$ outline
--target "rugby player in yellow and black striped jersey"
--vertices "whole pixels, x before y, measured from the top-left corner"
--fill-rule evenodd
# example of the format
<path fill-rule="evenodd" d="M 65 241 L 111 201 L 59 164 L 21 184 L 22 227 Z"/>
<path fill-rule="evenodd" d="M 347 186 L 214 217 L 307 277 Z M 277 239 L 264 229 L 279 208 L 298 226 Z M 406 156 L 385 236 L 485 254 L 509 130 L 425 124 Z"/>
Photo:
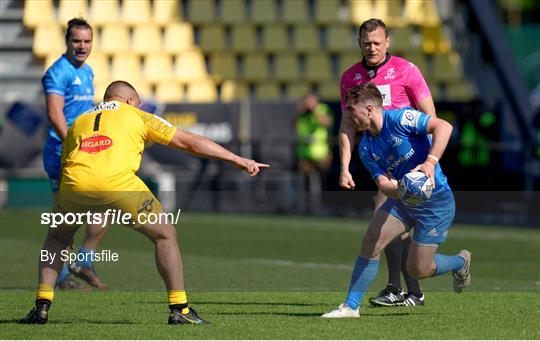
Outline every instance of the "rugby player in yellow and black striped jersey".
<path fill-rule="evenodd" d="M 112 208 L 128 213 L 134 218 L 140 213 L 161 212 L 161 205 L 142 181 L 135 173 L 139 167 L 145 143 L 151 141 L 166 145 L 198 155 L 230 162 L 255 177 L 261 169 L 270 166 L 237 155 L 206 138 L 178 129 L 165 120 L 136 108 L 141 103 L 137 92 L 128 82 L 115 81 L 106 88 L 103 102 L 77 118 L 68 132 L 63 144 L 62 161 L 63 168 L 60 186 L 55 206 L 56 211 L 78 213 L 103 211 Z M 169 324 L 198 324 L 207 322 L 188 306 L 183 275 L 183 266 L 174 226 L 170 224 L 139 224 L 137 219 L 133 219 L 129 225 L 148 237 L 156 246 L 156 263 L 167 288 L 170 309 Z M 62 264 L 58 256 L 52 262 L 39 261 L 39 285 L 35 307 L 21 322 L 43 324 L 47 322 L 49 309 L 54 297 L 54 285 Z M 59 255 L 71 242 L 78 226 L 63 226 L 49 229 L 43 248 L 50 254 Z"/>

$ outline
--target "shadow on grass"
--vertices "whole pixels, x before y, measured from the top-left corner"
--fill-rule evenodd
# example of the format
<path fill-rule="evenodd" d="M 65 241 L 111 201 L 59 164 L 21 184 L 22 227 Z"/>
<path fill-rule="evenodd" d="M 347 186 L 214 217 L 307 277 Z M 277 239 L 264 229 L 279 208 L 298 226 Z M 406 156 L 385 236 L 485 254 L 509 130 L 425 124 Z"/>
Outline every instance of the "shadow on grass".
<path fill-rule="evenodd" d="M 76 320 L 51 320 L 46 324 L 77 324 L 86 323 L 90 324 L 111 325 L 117 325 L 134 324 L 138 324 L 132 321 L 126 320 L 92 320 L 78 319 Z M 5 320 L 0 320 L 0 324 L 14 324 L 27 325 L 29 324 L 20 323 L 20 319 L 3 319 Z"/>
<path fill-rule="evenodd" d="M 249 305 L 273 306 L 314 306 L 323 305 L 326 303 L 295 303 L 273 302 L 228 302 L 208 301 L 190 300 L 188 304 L 193 305 L 203 304 L 214 305 L 238 306 Z M 149 301 L 147 302 L 141 301 L 141 303 L 146 304 L 156 304 L 163 305 L 167 303 L 164 301 Z"/>

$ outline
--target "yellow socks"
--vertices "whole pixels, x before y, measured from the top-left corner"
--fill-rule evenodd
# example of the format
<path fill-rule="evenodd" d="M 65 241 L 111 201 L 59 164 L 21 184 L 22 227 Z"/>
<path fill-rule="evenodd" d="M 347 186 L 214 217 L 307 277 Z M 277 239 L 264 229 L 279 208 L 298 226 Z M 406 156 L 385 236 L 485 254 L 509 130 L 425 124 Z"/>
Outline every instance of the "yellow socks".
<path fill-rule="evenodd" d="M 189 313 L 189 309 L 187 306 L 187 296 L 185 291 L 181 290 L 169 290 L 168 293 L 168 297 L 169 307 L 172 308 L 177 308 L 182 309 L 182 314 L 186 314 Z"/>
<path fill-rule="evenodd" d="M 45 284 L 41 283 L 38 287 L 37 296 L 37 300 L 47 300 L 51 302 L 53 301 L 54 297 L 54 289 L 52 286 Z"/>

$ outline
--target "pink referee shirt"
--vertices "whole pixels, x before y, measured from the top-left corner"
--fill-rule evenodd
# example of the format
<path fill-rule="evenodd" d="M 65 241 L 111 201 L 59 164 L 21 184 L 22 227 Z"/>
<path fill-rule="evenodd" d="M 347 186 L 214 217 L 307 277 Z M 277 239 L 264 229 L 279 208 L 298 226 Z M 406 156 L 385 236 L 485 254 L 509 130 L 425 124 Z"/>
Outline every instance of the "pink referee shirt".
<path fill-rule="evenodd" d="M 369 76 L 374 72 L 363 66 L 361 61 L 353 65 L 342 74 L 340 85 L 341 99 L 341 106 L 344 111 L 346 107 L 346 95 L 349 88 L 366 83 L 371 82 L 377 85 L 383 96 L 383 109 L 396 109 L 409 106 L 415 108 L 417 103 L 432 95 L 422 74 L 417 66 L 400 57 L 390 56 L 389 60 L 377 69 L 376 75 L 373 78 Z"/>

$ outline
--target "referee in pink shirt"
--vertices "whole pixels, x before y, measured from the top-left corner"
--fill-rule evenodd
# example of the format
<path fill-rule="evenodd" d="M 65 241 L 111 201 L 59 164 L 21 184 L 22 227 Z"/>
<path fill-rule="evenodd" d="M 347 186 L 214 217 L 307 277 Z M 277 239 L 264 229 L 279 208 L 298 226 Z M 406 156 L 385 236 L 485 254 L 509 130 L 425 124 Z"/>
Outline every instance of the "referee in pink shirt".
<path fill-rule="evenodd" d="M 359 29 L 358 41 L 363 57 L 360 61 L 348 68 L 342 75 L 340 85 L 342 114 L 342 118 L 339 135 L 341 172 L 340 177 L 340 186 L 347 189 L 354 189 L 355 185 L 353 178 L 349 171 L 352 150 L 355 143 L 355 132 L 352 124 L 344 124 L 347 119 L 343 113 L 346 109 L 346 95 L 348 90 L 355 86 L 370 82 L 375 83 L 383 97 L 383 109 L 397 109 L 407 107 L 412 107 L 436 118 L 435 106 L 430 91 L 422 74 L 418 67 L 412 63 L 402 58 L 390 55 L 387 51 L 390 45 L 390 39 L 384 22 L 373 18 L 364 22 Z M 424 296 L 420 288 L 418 280 L 409 275 L 406 268 L 406 261 L 412 238 L 406 233 L 405 237 L 398 237 L 386 247 L 385 251 L 389 274 L 388 284 L 377 296 L 370 298 L 369 302 L 375 306 L 415 306 L 424 305 Z M 374 198 L 375 204 L 375 211 L 387 198 L 379 191 Z M 407 287 L 407 292 L 402 290 L 400 273 L 402 273 Z"/>

